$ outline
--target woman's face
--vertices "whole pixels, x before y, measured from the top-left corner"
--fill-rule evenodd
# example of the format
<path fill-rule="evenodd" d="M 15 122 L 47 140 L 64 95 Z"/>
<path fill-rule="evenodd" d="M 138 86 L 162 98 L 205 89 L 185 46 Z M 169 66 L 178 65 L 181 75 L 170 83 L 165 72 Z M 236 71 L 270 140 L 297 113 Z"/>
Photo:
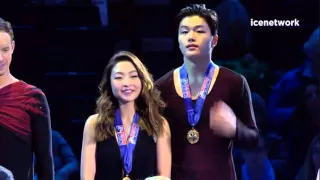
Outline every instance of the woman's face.
<path fill-rule="evenodd" d="M 121 104 L 123 104 L 128 102 L 135 101 L 140 94 L 142 87 L 141 81 L 138 74 L 137 70 L 133 64 L 131 62 L 127 61 L 121 61 L 116 64 L 112 70 L 110 78 L 111 86 L 113 94 L 118 100 Z"/>
<path fill-rule="evenodd" d="M 319 169 L 320 167 L 320 139 L 314 146 L 312 152 L 312 160 L 314 165 L 316 169 Z"/>

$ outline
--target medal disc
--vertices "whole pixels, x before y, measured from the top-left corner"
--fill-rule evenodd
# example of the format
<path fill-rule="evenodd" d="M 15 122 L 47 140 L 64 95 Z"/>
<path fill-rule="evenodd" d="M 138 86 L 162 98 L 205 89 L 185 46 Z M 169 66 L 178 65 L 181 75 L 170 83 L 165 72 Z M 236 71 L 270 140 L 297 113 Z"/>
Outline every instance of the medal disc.
<path fill-rule="evenodd" d="M 123 180 L 132 180 L 127 176 L 122 179 Z"/>
<path fill-rule="evenodd" d="M 199 140 L 199 132 L 197 130 L 193 129 L 192 129 L 190 130 L 189 130 L 187 134 L 187 138 L 190 144 L 194 144 L 198 142 Z"/>

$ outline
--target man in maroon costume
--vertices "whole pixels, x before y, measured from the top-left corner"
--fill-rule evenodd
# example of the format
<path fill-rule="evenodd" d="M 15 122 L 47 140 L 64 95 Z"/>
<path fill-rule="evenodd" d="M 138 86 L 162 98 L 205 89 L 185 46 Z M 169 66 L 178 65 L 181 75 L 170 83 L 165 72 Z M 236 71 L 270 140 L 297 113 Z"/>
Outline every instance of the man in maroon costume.
<path fill-rule="evenodd" d="M 36 156 L 38 177 L 39 180 L 54 180 L 54 172 L 52 152 L 51 127 L 49 107 L 45 95 L 41 90 L 18 79 L 11 75 L 9 68 L 10 66 L 15 45 L 13 31 L 10 23 L 0 18 L 0 165 L 12 172 L 15 180 L 29 180 L 33 179 L 33 153 Z"/>
<path fill-rule="evenodd" d="M 178 32 L 178 37 L 179 47 L 183 55 L 184 62 L 182 66 L 167 73 L 156 82 L 161 92 L 161 95 L 167 104 L 165 115 L 168 120 L 172 134 L 172 179 L 175 180 L 232 180 L 236 179 L 232 156 L 232 149 L 233 143 L 241 148 L 247 149 L 256 147 L 258 140 L 258 130 L 253 112 L 251 97 L 251 93 L 246 80 L 243 76 L 226 68 L 218 66 L 211 61 L 211 54 L 218 41 L 217 29 L 218 24 L 217 15 L 213 10 L 208 9 L 203 5 L 194 5 L 183 8 L 177 16 L 179 25 Z"/>

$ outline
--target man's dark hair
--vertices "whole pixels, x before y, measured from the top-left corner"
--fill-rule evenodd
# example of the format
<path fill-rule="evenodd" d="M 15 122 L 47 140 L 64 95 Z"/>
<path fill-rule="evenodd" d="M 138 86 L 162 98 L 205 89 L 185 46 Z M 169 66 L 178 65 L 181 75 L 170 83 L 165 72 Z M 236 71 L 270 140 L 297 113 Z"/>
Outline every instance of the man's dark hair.
<path fill-rule="evenodd" d="M 11 38 L 11 40 L 14 40 L 14 35 L 12 27 L 10 22 L 6 21 L 0 17 L 0 31 L 3 31 L 9 34 Z"/>
<path fill-rule="evenodd" d="M 204 4 L 193 4 L 188 6 L 187 6 L 180 10 L 180 11 L 176 17 L 176 20 L 179 27 L 180 22 L 186 17 L 193 16 L 198 16 L 204 19 L 207 23 L 211 31 L 212 36 L 213 35 L 217 35 L 218 27 L 218 18 L 217 13 L 213 10 L 206 8 Z"/>

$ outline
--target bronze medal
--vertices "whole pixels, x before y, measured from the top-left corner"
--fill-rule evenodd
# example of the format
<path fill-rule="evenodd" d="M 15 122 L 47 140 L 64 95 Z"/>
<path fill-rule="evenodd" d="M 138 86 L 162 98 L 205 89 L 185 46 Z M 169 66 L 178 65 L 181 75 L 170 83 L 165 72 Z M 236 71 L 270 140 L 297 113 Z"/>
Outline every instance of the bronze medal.
<path fill-rule="evenodd" d="M 199 140 L 199 132 L 197 130 L 193 129 L 189 130 L 187 134 L 187 138 L 190 144 L 196 144 Z"/>

